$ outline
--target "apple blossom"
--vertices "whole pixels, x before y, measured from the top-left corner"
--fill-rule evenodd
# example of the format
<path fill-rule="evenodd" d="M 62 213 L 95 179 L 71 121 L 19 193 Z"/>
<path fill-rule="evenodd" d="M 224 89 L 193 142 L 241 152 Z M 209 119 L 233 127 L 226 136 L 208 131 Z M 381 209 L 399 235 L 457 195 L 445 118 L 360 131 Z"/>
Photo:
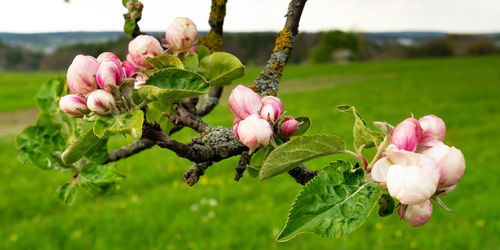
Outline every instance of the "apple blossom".
<path fill-rule="evenodd" d="M 99 86 L 103 89 L 109 92 L 119 87 L 124 77 L 123 70 L 121 64 L 117 66 L 114 62 L 110 61 L 102 61 L 99 65 L 96 75 L 96 79 Z"/>
<path fill-rule="evenodd" d="M 404 150 L 395 149 L 387 152 L 385 156 L 377 161 L 374 165 L 372 169 L 371 175 L 374 180 L 380 182 L 386 182 L 388 190 L 391 196 L 399 199 L 402 204 L 415 204 L 420 203 L 430 198 L 435 192 L 437 187 L 441 172 L 436 161 L 424 155 Z"/>
<path fill-rule="evenodd" d="M 91 92 L 97 88 L 96 79 L 95 79 L 98 66 L 98 61 L 94 57 L 85 55 L 77 55 L 73 60 L 67 71 L 67 85 L 74 93 L 79 94 L 87 94 Z"/>
<path fill-rule="evenodd" d="M 130 78 L 134 73 L 135 75 L 136 71 L 135 67 L 132 63 L 128 61 L 124 61 L 122 64 L 122 67 L 125 74 L 125 78 Z"/>
<path fill-rule="evenodd" d="M 82 117 L 90 112 L 84 99 L 78 95 L 72 94 L 71 95 L 67 95 L 62 97 L 59 102 L 59 108 L 65 113 L 70 115 L 71 117 L 76 118 Z"/>
<path fill-rule="evenodd" d="M 231 93 L 228 100 L 228 104 L 230 109 L 233 114 L 242 120 L 253 114 L 258 114 L 261 109 L 262 105 L 261 99 L 258 94 L 249 88 L 242 85 L 238 85 Z"/>
<path fill-rule="evenodd" d="M 89 94 L 87 101 L 87 105 L 90 110 L 96 114 L 101 115 L 106 115 L 110 114 L 115 111 L 116 107 L 116 105 L 115 100 L 111 93 L 108 92 L 104 90 L 96 90 Z"/>
<path fill-rule="evenodd" d="M 442 142 L 438 140 L 434 140 L 427 142 L 423 143 L 421 147 L 420 153 L 429 157 L 436 161 L 443 172 L 440 179 L 439 184 L 440 187 L 447 187 L 455 185 L 462 177 L 465 171 L 465 160 L 463 155 L 461 151 L 454 147 L 450 147 L 446 145 Z"/>
<path fill-rule="evenodd" d="M 97 58 L 99 65 L 104 62 L 113 62 L 117 67 L 121 69 L 118 73 L 119 73 L 121 78 L 125 78 L 125 74 L 122 67 L 122 64 L 119 58 L 114 53 L 108 52 L 102 52 Z"/>

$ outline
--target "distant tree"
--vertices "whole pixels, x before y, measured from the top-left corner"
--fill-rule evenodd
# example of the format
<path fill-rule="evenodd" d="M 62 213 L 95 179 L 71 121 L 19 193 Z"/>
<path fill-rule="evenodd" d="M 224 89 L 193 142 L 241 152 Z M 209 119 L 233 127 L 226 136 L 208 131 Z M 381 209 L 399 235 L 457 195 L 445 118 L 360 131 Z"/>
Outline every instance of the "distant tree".
<path fill-rule="evenodd" d="M 348 33 L 338 30 L 325 32 L 321 36 L 321 40 L 319 44 L 312 53 L 311 58 L 312 63 L 321 63 L 328 62 L 333 60 L 333 53 L 338 50 L 342 49 L 346 49 L 351 51 L 351 57 L 356 56 L 359 52 L 360 48 L 358 39 L 356 35 L 352 33 Z"/>
<path fill-rule="evenodd" d="M 495 46 L 493 42 L 483 37 L 479 37 L 470 43 L 466 48 L 466 54 L 469 55 L 483 55 L 492 54 L 496 52 L 497 51 Z"/>

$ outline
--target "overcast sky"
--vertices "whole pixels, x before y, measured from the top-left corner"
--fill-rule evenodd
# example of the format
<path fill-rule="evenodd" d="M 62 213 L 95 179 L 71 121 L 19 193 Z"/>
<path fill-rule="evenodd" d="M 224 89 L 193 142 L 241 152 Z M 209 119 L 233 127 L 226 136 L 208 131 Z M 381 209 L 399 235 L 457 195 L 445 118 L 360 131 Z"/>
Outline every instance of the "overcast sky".
<path fill-rule="evenodd" d="M 500 32 L 500 0 L 309 0 L 306 4 L 300 26 L 300 31 L 317 31 L 333 29 L 364 31 L 441 31 L 470 33 L 479 32 Z M 2 13 L 0 17 L 0 32 L 20 32 L 24 33 L 37 32 L 72 31 L 118 31 L 122 29 L 123 21 L 122 14 L 127 11 L 121 4 L 121 0 L 71 0 L 71 3 L 66 3 L 62 0 L 2 0 Z M 284 22 L 284 16 L 289 0 L 228 0 L 227 13 L 224 26 L 224 31 L 276 31 L 282 29 Z M 199 30 L 209 30 L 207 23 L 211 0 L 143 0 L 144 6 L 143 17 L 139 24 L 143 31 L 164 31 L 176 16 L 190 17 L 196 24 Z"/>

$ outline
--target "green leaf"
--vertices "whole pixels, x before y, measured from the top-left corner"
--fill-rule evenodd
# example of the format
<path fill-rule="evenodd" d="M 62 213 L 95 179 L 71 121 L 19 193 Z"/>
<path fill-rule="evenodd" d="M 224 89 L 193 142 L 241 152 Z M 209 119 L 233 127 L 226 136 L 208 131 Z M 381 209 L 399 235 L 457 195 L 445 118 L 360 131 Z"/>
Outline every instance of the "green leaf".
<path fill-rule="evenodd" d="M 185 68 L 192 71 L 197 71 L 199 62 L 198 59 L 198 55 L 195 54 L 193 55 L 184 56 L 181 60 Z"/>
<path fill-rule="evenodd" d="M 36 101 L 41 110 L 48 113 L 52 113 L 57 111 L 58 107 L 58 102 L 59 98 L 67 92 L 66 89 L 65 78 L 57 78 L 49 80 L 48 82 L 42 85 L 38 92 L 36 96 Z"/>
<path fill-rule="evenodd" d="M 369 128 L 364 120 L 361 116 L 356 110 L 354 106 L 346 105 L 337 105 L 337 109 L 342 112 L 350 112 L 355 117 L 355 121 L 353 129 L 353 134 L 356 144 L 360 146 L 365 144 L 365 148 L 370 148 L 376 146 L 380 144 L 384 138 L 383 134 L 377 131 L 375 131 Z"/>
<path fill-rule="evenodd" d="M 75 140 L 62 154 L 62 161 L 66 164 L 72 164 L 80 159 L 91 149 L 100 141 L 100 138 L 96 136 L 91 128 L 82 135 Z"/>
<path fill-rule="evenodd" d="M 267 158 L 264 162 L 260 171 L 260 179 L 263 180 L 288 171 L 309 160 L 320 157 L 345 152 L 345 142 L 337 136 L 333 135 L 305 135 L 291 140 L 288 142 L 283 144 L 275 149 Z"/>
<path fill-rule="evenodd" d="M 210 55 L 206 56 L 200 60 L 199 70 L 200 74 L 210 81 L 212 85 L 218 86 L 222 86 L 227 85 L 232 83 L 232 81 L 243 76 L 245 68 L 238 58 L 231 54 L 224 52 L 215 52 Z"/>
<path fill-rule="evenodd" d="M 83 166 L 80 173 L 78 177 L 78 182 L 82 187 L 87 188 L 93 193 L 99 194 L 115 192 L 119 189 L 122 178 L 118 173 L 114 165 L 102 165 L 90 163 Z"/>
<path fill-rule="evenodd" d="M 196 45 L 195 51 L 198 56 L 199 60 L 200 60 L 209 55 L 210 55 L 210 51 L 208 47 L 202 45 L 198 45 L 197 47 Z"/>
<path fill-rule="evenodd" d="M 124 24 L 124 31 L 127 35 L 128 37 L 132 37 L 133 35 L 134 30 L 136 26 L 136 21 L 130 18 L 126 18 Z"/>
<path fill-rule="evenodd" d="M 160 55 L 155 57 L 149 58 L 145 60 L 150 63 L 156 70 L 160 70 L 168 68 L 179 68 L 183 69 L 184 67 L 183 63 L 181 61 L 178 57 L 172 55 L 167 54 L 163 55 Z"/>
<path fill-rule="evenodd" d="M 77 193 L 77 189 L 76 185 L 72 182 L 68 182 L 63 184 L 58 187 L 56 191 L 56 195 L 58 198 L 64 205 L 69 206 L 73 205 L 76 199 Z"/>
<path fill-rule="evenodd" d="M 247 171 L 251 177 L 257 177 L 266 157 L 272 152 L 274 148 L 272 146 L 268 146 L 268 147 L 258 149 L 254 154 L 253 152 L 250 162 L 247 167 Z"/>
<path fill-rule="evenodd" d="M 44 170 L 55 168 L 66 168 L 58 155 L 65 150 L 65 140 L 59 127 L 57 127 L 46 125 L 41 126 L 39 125 L 34 125 L 26 128 L 16 138 L 16 146 L 18 150 L 18 157 L 21 163 L 26 164 L 33 164 Z"/>
<path fill-rule="evenodd" d="M 296 118 L 295 118 L 299 123 L 302 122 L 302 124 L 300 124 L 298 130 L 292 135 L 294 136 L 298 136 L 304 134 L 310 129 L 311 125 L 311 121 L 309 117 L 298 117 Z"/>
<path fill-rule="evenodd" d="M 205 78 L 198 74 L 187 70 L 176 68 L 169 68 L 158 71 L 147 80 L 145 85 L 138 89 L 138 93 L 145 101 L 150 102 L 159 100 L 165 103 L 169 103 L 182 98 L 192 97 L 204 94 L 208 92 L 210 86 Z"/>
<path fill-rule="evenodd" d="M 172 103 L 167 103 L 159 101 L 155 101 L 148 104 L 148 110 L 146 114 L 148 122 L 149 121 L 154 121 L 158 123 L 163 131 L 167 134 L 174 125 L 169 118 L 163 115 L 163 112 L 171 113 L 176 112 L 174 111 Z"/>
<path fill-rule="evenodd" d="M 353 231 L 363 224 L 373 209 L 381 194 L 381 190 L 377 184 L 369 182 L 364 182 L 364 172 L 362 169 L 352 170 L 352 165 L 345 161 L 336 161 L 329 165 L 304 187 L 295 200 L 290 211 L 287 222 L 279 236 L 277 237 L 277 241 L 286 241 L 291 239 L 299 234 L 306 233 L 313 233 L 328 237 L 340 236 L 349 233 Z"/>
<path fill-rule="evenodd" d="M 129 134 L 136 138 L 140 138 L 142 131 L 142 127 L 144 119 L 143 111 L 136 109 L 128 113 L 124 113 L 119 115 L 113 116 L 99 116 L 96 120 L 93 127 L 93 131 L 96 136 L 100 138 L 108 138 L 113 135 L 120 134 Z"/>
<path fill-rule="evenodd" d="M 108 139 L 100 139 L 97 143 L 88 150 L 85 154 L 86 157 L 89 161 L 90 162 L 98 164 L 102 164 L 106 161 L 108 154 L 107 145 Z"/>

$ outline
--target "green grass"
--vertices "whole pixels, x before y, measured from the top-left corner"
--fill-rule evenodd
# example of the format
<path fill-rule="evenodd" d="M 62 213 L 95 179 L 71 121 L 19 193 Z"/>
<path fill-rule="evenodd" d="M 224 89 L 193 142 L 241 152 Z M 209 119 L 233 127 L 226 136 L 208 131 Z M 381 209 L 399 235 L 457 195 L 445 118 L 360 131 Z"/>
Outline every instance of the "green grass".
<path fill-rule="evenodd" d="M 0 108 L 0 112 L 12 111 L 21 109 L 32 108 L 36 106 L 35 97 L 36 94 L 41 85 L 50 79 L 64 73 L 42 72 L 0 72 L 0 98 L 1 102 Z"/>
<path fill-rule="evenodd" d="M 284 224 L 291 203 L 301 187 L 288 176 L 283 175 L 261 182 L 246 176 L 238 183 L 232 181 L 237 157 L 213 165 L 193 188 L 182 182 L 182 174 L 191 165 L 188 161 L 179 159 L 171 152 L 156 148 L 116 163 L 121 173 L 126 175 L 120 193 L 111 196 L 93 197 L 81 192 L 74 207 L 64 207 L 55 198 L 54 191 L 58 185 L 72 177 L 53 171 L 45 172 L 34 167 L 20 165 L 15 158 L 14 135 L 2 137 L 0 141 L 0 226 L 0 249 L 293 249 L 386 249 L 391 248 L 410 249 L 500 249 L 500 210 L 499 193 L 500 131 L 497 126 L 500 121 L 500 57 L 480 57 L 387 62 L 357 63 L 346 65 L 290 66 L 285 72 L 281 95 L 289 115 L 309 115 L 313 122 L 311 133 L 336 134 L 351 142 L 352 116 L 335 111 L 336 104 L 354 104 L 367 121 L 384 120 L 394 124 L 413 114 L 417 117 L 432 113 L 442 117 L 447 124 L 446 143 L 457 147 L 463 151 L 467 162 L 466 172 L 457 189 L 442 199 L 455 211 L 451 214 L 435 206 L 431 221 L 422 227 L 414 228 L 394 215 L 381 218 L 374 212 L 365 224 L 352 234 L 336 239 L 328 239 L 313 235 L 301 235 L 287 243 L 278 243 L 273 240 Z M 226 105 L 220 105 L 205 119 L 212 124 L 231 125 L 232 117 Z M 318 169 L 334 158 L 315 160 L 307 165 L 313 169 Z M 250 82 L 259 72 L 254 69 L 240 82 Z M 195 134 L 183 130 L 177 137 L 185 141 Z M 12 105 L 1 98 L 0 106 Z"/>

